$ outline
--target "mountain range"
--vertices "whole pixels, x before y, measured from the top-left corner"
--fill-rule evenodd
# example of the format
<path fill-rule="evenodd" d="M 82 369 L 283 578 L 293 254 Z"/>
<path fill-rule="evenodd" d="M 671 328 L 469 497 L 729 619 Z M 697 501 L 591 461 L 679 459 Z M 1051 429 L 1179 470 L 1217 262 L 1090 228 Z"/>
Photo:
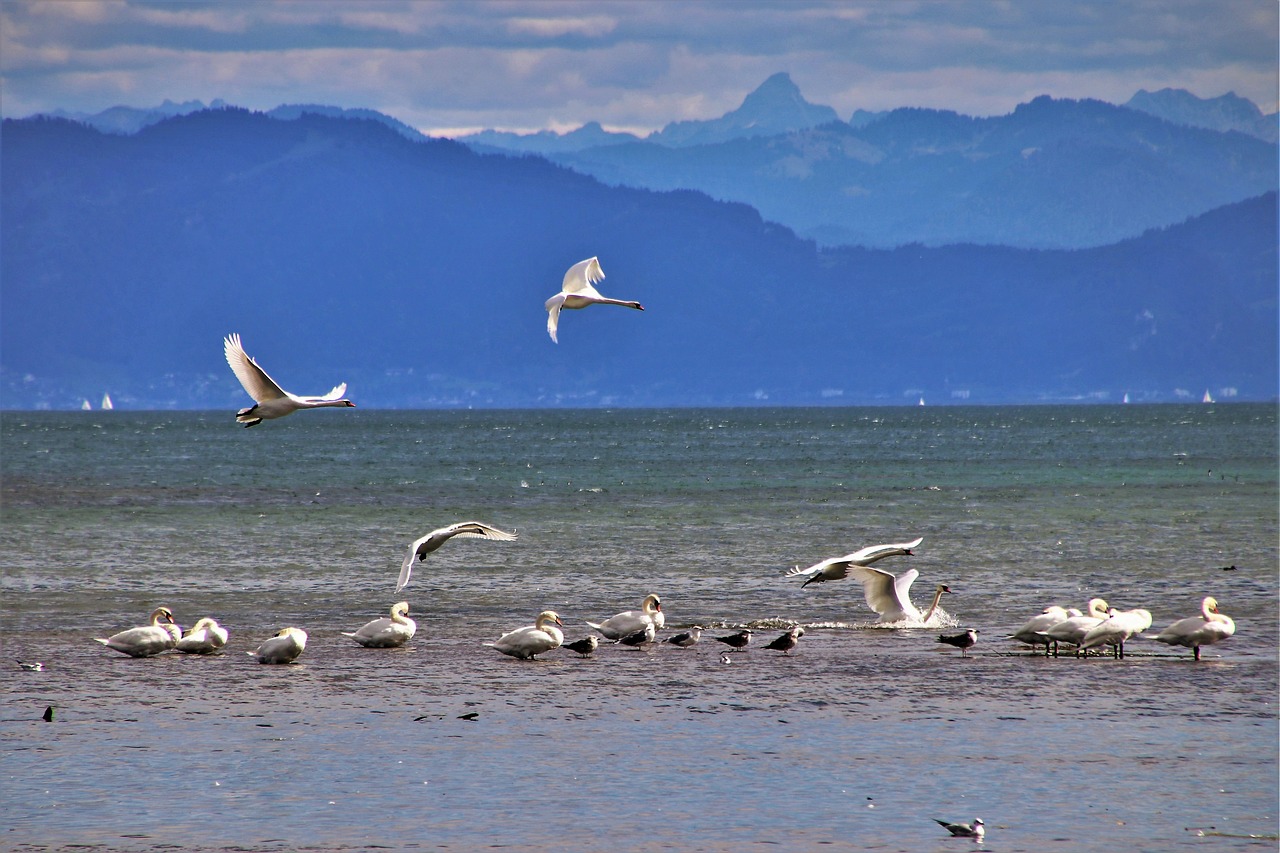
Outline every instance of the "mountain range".
<path fill-rule="evenodd" d="M 1274 190 L 1111 245 L 1071 251 L 966 245 L 822 248 L 744 204 L 718 201 L 701 192 L 612 186 L 539 157 L 482 154 L 454 141 L 410 138 L 380 119 L 309 113 L 283 119 L 226 107 L 173 116 L 124 136 L 48 117 L 3 122 L 0 166 L 0 405 L 9 408 L 71 408 L 109 392 L 121 408 L 239 408 L 248 400 L 222 359 L 221 337 L 232 331 L 287 389 L 320 394 L 342 379 L 357 404 L 370 407 L 751 405 L 1098 400 L 1162 401 L 1200 398 L 1275 399 L 1277 384 L 1277 202 Z M 606 295 L 643 302 L 644 313 L 604 307 L 564 313 L 557 346 L 546 334 L 543 304 L 572 262 L 598 255 Z"/>

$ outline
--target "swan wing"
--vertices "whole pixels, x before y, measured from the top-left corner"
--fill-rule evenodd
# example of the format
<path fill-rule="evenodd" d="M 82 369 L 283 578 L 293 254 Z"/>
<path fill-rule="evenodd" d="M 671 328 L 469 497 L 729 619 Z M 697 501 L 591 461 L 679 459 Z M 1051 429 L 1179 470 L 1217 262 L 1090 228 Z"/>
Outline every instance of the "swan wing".
<path fill-rule="evenodd" d="M 565 274 L 562 285 L 562 292 L 566 294 L 578 294 L 597 297 L 601 295 L 592 286 L 605 278 L 597 257 L 592 257 L 574 264 Z"/>
<path fill-rule="evenodd" d="M 547 300 L 546 304 L 546 308 L 548 312 L 547 330 L 553 342 L 558 343 L 557 332 L 559 315 L 565 299 L 565 294 L 560 293 Z"/>
<path fill-rule="evenodd" d="M 878 560 L 889 556 L 910 555 L 913 549 L 921 544 L 923 537 L 919 537 L 911 542 L 877 545 L 864 548 L 844 558 L 852 562 L 862 565 L 868 565 Z"/>
<path fill-rule="evenodd" d="M 318 398 L 319 401 L 332 401 L 342 399 L 346 392 L 347 387 L 346 383 L 341 383 L 326 394 Z"/>
<path fill-rule="evenodd" d="M 246 391 L 256 402 L 261 403 L 272 400 L 291 397 L 243 350 L 239 333 L 231 333 L 224 340 L 224 354 L 229 365 Z M 341 386 L 344 391 L 346 386 Z"/>
<path fill-rule="evenodd" d="M 863 583 L 865 599 L 872 610 L 883 616 L 904 613 L 904 608 L 900 595 L 905 594 L 919 573 L 913 568 L 896 577 L 892 573 L 869 567 L 852 565 L 849 570 L 850 574 Z"/>

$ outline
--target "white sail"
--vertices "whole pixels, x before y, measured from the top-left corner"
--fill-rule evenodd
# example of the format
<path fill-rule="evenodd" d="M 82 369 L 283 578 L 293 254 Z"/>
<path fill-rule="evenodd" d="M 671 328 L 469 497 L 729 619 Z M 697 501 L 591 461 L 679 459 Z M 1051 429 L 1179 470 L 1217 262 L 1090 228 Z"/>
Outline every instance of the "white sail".
<path fill-rule="evenodd" d="M 1215 402 L 1208 389 L 1207 388 L 1202 399 L 1202 403 L 1211 403 Z"/>
<path fill-rule="evenodd" d="M 114 408 L 109 393 L 104 393 L 104 394 L 100 408 L 104 410 L 110 410 Z"/>
<path fill-rule="evenodd" d="M 86 399 L 82 400 L 81 410 L 91 410 L 92 408 L 91 403 Z"/>

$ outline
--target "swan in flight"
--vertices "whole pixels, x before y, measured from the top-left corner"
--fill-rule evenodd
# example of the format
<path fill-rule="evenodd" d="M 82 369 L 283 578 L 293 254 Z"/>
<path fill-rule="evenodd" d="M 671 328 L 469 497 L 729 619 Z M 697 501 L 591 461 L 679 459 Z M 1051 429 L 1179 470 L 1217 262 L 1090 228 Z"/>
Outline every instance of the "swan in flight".
<path fill-rule="evenodd" d="M 615 641 L 641 630 L 650 624 L 657 630 L 665 626 L 665 618 L 659 596 L 655 594 L 648 594 L 644 600 L 640 611 L 633 610 L 621 612 L 599 623 L 587 621 L 586 624 L 600 632 L 606 638 Z"/>
<path fill-rule="evenodd" d="M 1200 660 L 1200 652 L 1201 646 L 1213 644 L 1231 637 L 1235 631 L 1235 623 L 1231 618 L 1219 612 L 1217 600 L 1212 596 L 1202 599 L 1201 614 L 1176 621 L 1164 629 L 1154 639 L 1159 642 L 1194 649 L 1194 660 Z"/>
<path fill-rule="evenodd" d="M 286 627 L 270 638 L 265 641 L 255 650 L 247 653 L 258 658 L 260 664 L 288 664 L 296 660 L 304 651 L 308 637 L 304 630 L 294 627 Z"/>
<path fill-rule="evenodd" d="M 502 635 L 496 642 L 484 644 L 504 654 L 522 659 L 533 659 L 536 655 L 559 647 L 563 642 L 563 633 L 555 626 L 562 626 L 562 621 L 554 611 L 546 610 L 539 614 L 534 625 L 520 628 Z"/>
<path fill-rule="evenodd" d="M 1121 611 L 1114 609 L 1109 610 L 1108 618 L 1092 628 L 1085 634 L 1079 645 L 1080 651 L 1085 652 L 1103 645 L 1112 645 L 1114 657 L 1124 659 L 1124 643 L 1133 636 L 1139 634 L 1149 628 L 1152 622 L 1152 614 L 1144 609 L 1136 609 Z"/>
<path fill-rule="evenodd" d="M 798 641 L 805 633 L 803 628 L 797 625 L 773 640 L 763 648 L 770 650 L 777 650 L 789 655 L 790 651 L 798 645 Z"/>
<path fill-rule="evenodd" d="M 125 630 L 115 634 L 108 638 L 94 638 L 96 642 L 102 643 L 109 648 L 135 658 L 148 657 L 173 648 L 178 640 L 172 612 L 166 607 L 155 608 L 151 615 L 149 624 Z"/>
<path fill-rule="evenodd" d="M 971 628 L 962 633 L 951 635 L 941 635 L 937 638 L 937 642 L 947 644 L 959 648 L 962 652 L 962 656 L 967 656 L 967 650 L 977 643 L 977 638 L 978 630 Z"/>
<path fill-rule="evenodd" d="M 982 818 L 975 818 L 971 824 L 959 823 L 952 823 L 938 819 L 932 819 L 937 823 L 950 832 L 953 837 L 966 837 L 978 839 L 983 839 L 985 832 L 985 827 Z"/>
<path fill-rule="evenodd" d="M 1017 631 L 1005 639 L 1015 640 L 1033 647 L 1042 644 L 1046 646 L 1046 656 L 1051 642 L 1043 633 L 1054 625 L 1068 618 L 1083 615 L 1081 611 L 1075 608 L 1069 608 L 1065 609 L 1057 605 L 1052 605 L 1047 607 L 1039 614 L 1026 621 Z"/>
<path fill-rule="evenodd" d="M 561 292 L 548 299 L 545 304 L 545 309 L 549 312 L 547 329 L 552 340 L 558 343 L 557 334 L 559 314 L 562 309 L 579 309 L 596 304 L 619 305 L 643 311 L 643 307 L 638 302 L 612 299 L 603 296 L 592 286 L 605 278 L 597 258 L 593 257 L 574 264 L 566 273 L 563 280 Z"/>
<path fill-rule="evenodd" d="M 796 566 L 786 573 L 787 577 L 802 576 L 806 578 L 801 588 L 810 584 L 847 578 L 852 566 L 868 566 L 881 559 L 891 556 L 912 556 L 914 548 L 918 547 L 922 541 L 922 536 L 911 542 L 870 546 L 842 557 L 830 558 L 804 569 Z"/>
<path fill-rule="evenodd" d="M 933 599 L 927 611 L 922 614 L 910 601 L 909 590 L 919 574 L 917 570 L 910 569 L 898 576 L 880 569 L 852 564 L 849 568 L 849 574 L 863 583 L 864 595 L 868 605 L 879 615 L 878 621 L 882 623 L 907 622 L 927 624 L 937 610 L 942 595 L 952 593 L 948 585 L 940 584 L 936 586 Z"/>
<path fill-rule="evenodd" d="M 226 644 L 229 636 L 227 630 L 221 627 L 216 620 L 210 617 L 203 617 L 176 642 L 175 649 L 180 652 L 191 654 L 212 654 L 221 650 Z"/>
<path fill-rule="evenodd" d="M 1083 615 L 1070 617 L 1051 626 L 1043 632 L 1047 641 L 1053 645 L 1055 657 L 1060 643 L 1078 647 L 1088 632 L 1109 617 L 1109 606 L 1106 601 L 1100 598 L 1095 598 L 1088 601 L 1087 612 Z"/>
<path fill-rule="evenodd" d="M 404 645 L 416 633 L 416 623 L 408 617 L 409 607 L 408 602 L 400 601 L 390 607 L 390 616 L 372 620 L 354 632 L 341 632 L 343 636 L 349 637 L 360 645 L 369 648 L 394 648 Z"/>
<path fill-rule="evenodd" d="M 510 541 L 517 539 L 517 533 L 508 533 L 477 521 L 468 521 L 454 524 L 434 530 L 412 543 L 402 565 L 397 583 L 396 592 L 398 593 L 408 585 L 415 560 L 425 561 L 427 555 L 438 549 L 451 538 L 480 538 L 493 540 Z"/>
<path fill-rule="evenodd" d="M 243 350 L 239 333 L 231 333 L 224 340 L 224 354 L 229 365 L 250 397 L 255 400 L 255 405 L 238 411 L 235 419 L 247 428 L 256 425 L 264 420 L 283 417 L 301 409 L 328 407 L 355 407 L 354 403 L 342 397 L 347 386 L 343 382 L 321 397 L 299 397 L 284 390 Z"/>

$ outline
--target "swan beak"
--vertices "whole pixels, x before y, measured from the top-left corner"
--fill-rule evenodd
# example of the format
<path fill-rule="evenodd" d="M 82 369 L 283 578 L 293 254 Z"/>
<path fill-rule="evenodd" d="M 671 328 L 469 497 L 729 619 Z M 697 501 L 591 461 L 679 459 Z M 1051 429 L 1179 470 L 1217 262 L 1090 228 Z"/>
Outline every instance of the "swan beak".
<path fill-rule="evenodd" d="M 350 401 L 346 401 L 346 407 L 352 407 L 352 408 L 356 407 L 354 403 Z"/>

